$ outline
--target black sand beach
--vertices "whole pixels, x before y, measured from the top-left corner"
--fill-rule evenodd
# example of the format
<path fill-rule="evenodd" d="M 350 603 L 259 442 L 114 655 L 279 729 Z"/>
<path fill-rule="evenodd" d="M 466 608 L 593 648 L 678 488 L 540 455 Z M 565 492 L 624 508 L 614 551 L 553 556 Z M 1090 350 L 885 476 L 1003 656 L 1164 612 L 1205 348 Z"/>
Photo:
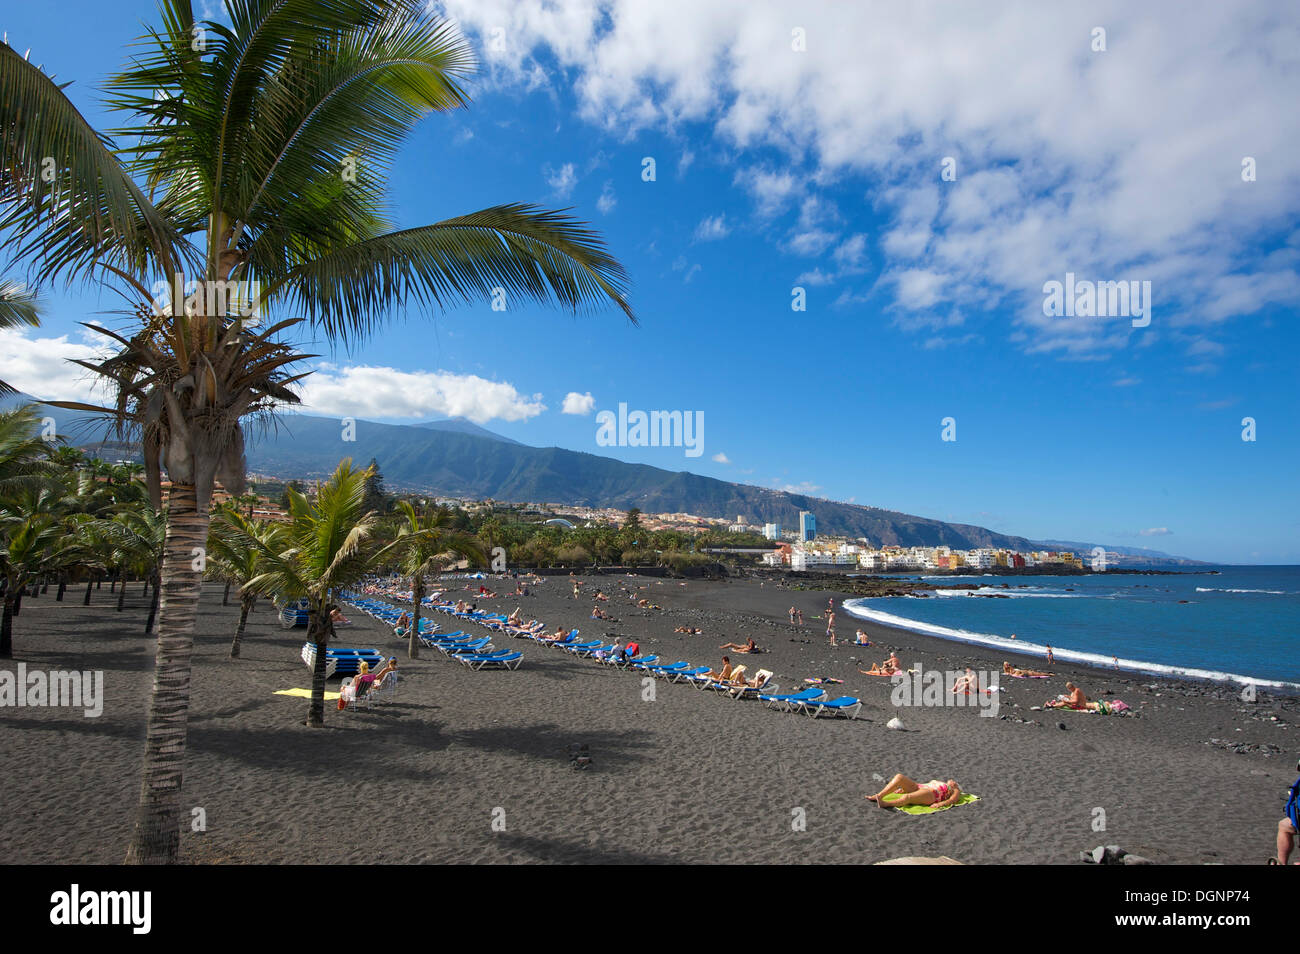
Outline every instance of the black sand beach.
<path fill-rule="evenodd" d="M 402 644 L 357 610 L 335 645 L 379 648 L 398 657 L 403 677 L 397 696 L 367 711 L 327 712 L 324 730 L 303 726 L 308 701 L 272 693 L 311 684 L 299 654 L 305 630 L 282 630 L 268 604 L 252 615 L 239 660 L 227 658 L 238 609 L 220 606 L 221 587 L 206 588 L 196 641 L 184 805 L 201 811 L 207 830 L 184 832 L 181 858 L 192 863 L 299 862 L 587 862 L 868 863 L 904 855 L 948 856 L 964 863 L 1076 863 L 1079 851 L 1111 843 L 1160 863 L 1262 864 L 1271 853 L 1284 790 L 1294 778 L 1300 705 L 1288 698 L 1244 703 L 1232 691 L 1057 665 L 1052 680 L 1003 680 L 999 717 L 981 717 L 977 708 L 893 708 L 890 681 L 859 675 L 856 669 L 897 649 L 906 667 L 999 669 L 1002 661 L 970 647 L 837 617 L 842 641 L 862 627 L 876 646 L 828 645 L 819 619 L 829 595 L 751 581 L 703 582 L 605 576 L 584 578 L 614 596 L 606 607 L 617 623 L 590 619 L 591 599 L 572 600 L 567 577 L 552 577 L 526 598 L 502 597 L 479 605 L 579 628 L 585 638 L 623 633 L 665 660 L 717 666 L 721 643 L 753 636 L 769 653 L 732 660 L 774 671 L 781 688 L 797 691 L 807 676 L 840 678 L 833 690 L 866 701 L 858 721 L 814 719 L 657 680 L 654 701 L 643 700 L 642 677 L 499 634 L 493 640 L 526 656 L 517 672 L 473 672 L 429 649 L 409 663 Z M 155 644 L 141 633 L 147 607 L 134 584 L 124 613 L 116 613 L 106 586 L 85 609 L 77 592 L 26 600 L 15 624 L 15 657 L 0 668 L 105 670 L 103 715 L 85 719 L 79 709 L 1 708 L 0 756 L 10 771 L 0 818 L 0 853 L 10 863 L 119 863 L 125 855 L 136 800 Z M 919 818 L 879 809 L 862 798 L 897 771 L 923 780 L 954 777 L 981 801 Z M 1059 693 L 1071 678 L 1093 698 L 1121 698 L 1134 708 L 1129 717 L 1029 710 Z M 664 610 L 639 610 L 617 594 L 620 582 L 636 585 Z M 570 745 L 587 743 L 593 764 L 586 772 L 570 768 Z M 1229 751 L 1209 740 L 1279 747 L 1280 754 Z M 801 629 L 784 621 L 792 602 L 809 618 Z M 700 637 L 673 634 L 678 625 L 700 626 Z M 897 714 L 907 731 L 884 727 Z"/>

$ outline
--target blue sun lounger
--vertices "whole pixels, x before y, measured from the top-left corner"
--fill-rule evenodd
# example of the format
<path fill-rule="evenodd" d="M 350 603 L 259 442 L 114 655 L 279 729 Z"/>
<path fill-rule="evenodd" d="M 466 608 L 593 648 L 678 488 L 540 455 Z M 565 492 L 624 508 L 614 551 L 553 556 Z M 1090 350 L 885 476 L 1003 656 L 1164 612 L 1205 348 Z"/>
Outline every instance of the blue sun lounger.
<path fill-rule="evenodd" d="M 628 670 L 654 664 L 660 658 L 656 655 L 644 655 L 633 657 L 625 657 L 621 660 L 613 660 L 611 664 L 621 669 Z"/>
<path fill-rule="evenodd" d="M 522 661 L 522 653 L 516 652 L 508 652 L 503 655 L 496 655 L 458 654 L 453 657 L 475 671 L 491 668 L 497 668 L 511 670 L 517 669 Z"/>
<path fill-rule="evenodd" d="M 777 694 L 775 692 L 759 695 L 759 699 L 765 703 L 769 708 L 789 710 L 801 703 L 820 699 L 826 695 L 825 690 L 817 687 L 811 687 L 797 693 Z"/>
<path fill-rule="evenodd" d="M 690 669 L 690 664 L 684 661 L 679 661 L 672 664 L 666 665 L 651 665 L 639 667 L 657 677 L 664 677 Z"/>
<path fill-rule="evenodd" d="M 799 703 L 800 710 L 815 718 L 823 714 L 835 716 L 845 716 L 850 719 L 855 719 L 862 705 L 862 701 L 854 697 L 844 696 L 832 700 L 824 701 L 810 700 Z"/>

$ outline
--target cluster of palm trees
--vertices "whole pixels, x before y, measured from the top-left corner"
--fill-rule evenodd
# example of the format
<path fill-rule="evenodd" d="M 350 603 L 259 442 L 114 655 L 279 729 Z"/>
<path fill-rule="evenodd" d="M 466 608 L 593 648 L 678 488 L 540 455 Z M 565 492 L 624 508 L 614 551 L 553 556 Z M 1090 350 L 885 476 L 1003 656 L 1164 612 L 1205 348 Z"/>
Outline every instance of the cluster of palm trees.
<path fill-rule="evenodd" d="M 33 406 L 25 405 L 0 413 L 0 581 L 3 590 L 3 619 L 0 623 L 0 658 L 12 658 L 14 617 L 20 613 L 23 595 L 37 596 L 56 583 L 56 601 L 63 601 L 68 585 L 85 582 L 83 604 L 90 605 L 94 589 L 107 580 L 118 611 L 124 608 L 128 580 L 140 581 L 154 594 L 144 632 L 152 632 L 157 614 L 165 517 L 151 506 L 137 466 L 112 464 L 90 457 L 41 433 L 39 414 Z"/>
<path fill-rule="evenodd" d="M 25 269 L 25 290 L 78 281 L 122 296 L 124 328 L 89 325 L 114 352 L 107 360 L 81 362 L 105 381 L 114 398 L 106 408 L 66 405 L 110 414 L 140 441 L 151 504 L 160 511 L 162 472 L 170 479 L 162 549 L 156 659 L 137 818 L 127 862 L 168 864 L 178 860 L 193 639 L 204 571 L 193 556 L 208 540 L 212 491 L 218 480 L 231 494 L 244 492 L 244 420 L 298 401 L 296 364 L 306 358 L 290 335 L 309 334 L 332 345 L 358 340 L 410 304 L 435 315 L 458 304 L 537 301 L 574 311 L 612 304 L 632 319 L 625 272 L 592 228 L 566 214 L 515 202 L 401 230 L 386 215 L 388 170 L 412 128 L 428 115 L 468 106 L 463 83 L 475 64 L 465 39 L 424 0 L 226 0 L 220 19 L 196 19 L 192 0 L 160 0 L 156 21 L 132 48 L 129 64 L 105 85 L 116 122 L 112 140 L 91 126 L 58 82 L 8 45 L 0 45 L 0 269 Z M 434 194 L 454 197 L 457 185 L 425 178 Z M 240 295 L 191 294 L 193 288 L 219 289 L 239 282 Z M 255 300 L 256 317 L 247 314 L 245 291 Z"/>

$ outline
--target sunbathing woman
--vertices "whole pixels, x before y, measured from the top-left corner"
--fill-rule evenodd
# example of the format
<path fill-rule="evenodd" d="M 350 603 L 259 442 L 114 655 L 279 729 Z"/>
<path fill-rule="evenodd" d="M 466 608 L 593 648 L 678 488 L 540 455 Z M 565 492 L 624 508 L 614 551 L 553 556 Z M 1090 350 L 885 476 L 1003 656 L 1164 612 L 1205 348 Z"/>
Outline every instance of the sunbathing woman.
<path fill-rule="evenodd" d="M 702 635 L 702 630 L 696 627 L 680 626 L 674 629 L 675 633 L 694 635 Z M 728 648 L 724 646 L 723 648 Z"/>
<path fill-rule="evenodd" d="M 1047 708 L 1065 708 L 1077 710 L 1084 710 L 1090 707 L 1089 701 L 1081 689 L 1070 682 L 1066 682 L 1067 693 L 1065 697 L 1050 700 L 1043 705 Z"/>
<path fill-rule="evenodd" d="M 541 640 L 554 642 L 563 640 L 567 637 L 568 631 L 562 626 L 557 628 L 554 634 L 544 634 L 539 637 Z"/>
<path fill-rule="evenodd" d="M 1021 678 L 1047 678 L 1053 674 L 1033 670 L 1023 669 L 1012 667 L 1010 663 L 1004 661 L 1002 670 L 1005 675 Z"/>
<path fill-rule="evenodd" d="M 899 808 L 912 805 L 929 806 L 944 808 L 956 803 L 961 798 L 962 792 L 958 784 L 952 779 L 942 782 L 936 779 L 922 785 L 902 774 L 897 774 L 878 794 L 863 796 L 883 808 Z M 884 796 L 899 792 L 899 797 L 886 802 Z"/>
<path fill-rule="evenodd" d="M 756 644 L 752 637 L 748 639 L 746 644 L 728 643 L 719 647 L 725 650 L 733 650 L 740 653 L 751 654 L 763 652 Z"/>

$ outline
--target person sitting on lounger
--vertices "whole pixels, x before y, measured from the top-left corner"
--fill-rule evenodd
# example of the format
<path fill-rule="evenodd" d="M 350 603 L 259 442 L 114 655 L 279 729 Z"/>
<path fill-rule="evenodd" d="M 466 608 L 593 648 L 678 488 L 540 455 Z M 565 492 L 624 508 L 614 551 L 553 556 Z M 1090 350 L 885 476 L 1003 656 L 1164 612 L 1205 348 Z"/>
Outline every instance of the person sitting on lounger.
<path fill-rule="evenodd" d="M 902 774 L 897 774 L 878 794 L 863 796 L 883 808 L 899 808 L 912 805 L 931 806 L 938 808 L 946 808 L 956 803 L 963 796 L 960 787 L 952 778 L 946 781 L 933 780 L 924 784 L 920 784 Z M 898 797 L 885 802 L 885 796 L 898 793 Z"/>
<path fill-rule="evenodd" d="M 511 614 L 507 617 L 506 624 L 508 626 L 518 626 L 521 622 L 522 618 L 521 613 L 521 609 L 517 606 Z"/>
<path fill-rule="evenodd" d="M 1002 670 L 1005 675 L 1022 678 L 1047 678 L 1052 675 L 1049 673 L 1012 667 L 1010 663 L 1004 661 Z"/>
<path fill-rule="evenodd" d="M 740 653 L 751 654 L 763 652 L 756 644 L 752 637 L 747 639 L 747 644 L 727 643 L 719 647 L 725 650 L 732 650 Z"/>
<path fill-rule="evenodd" d="M 1082 690 L 1071 682 L 1066 682 L 1067 694 L 1045 703 L 1046 708 L 1065 708 L 1077 710 L 1084 710 L 1089 708 L 1089 701 Z"/>
<path fill-rule="evenodd" d="M 545 634 L 541 635 L 540 639 L 553 642 L 565 639 L 568 635 L 568 631 L 561 626 L 556 630 L 554 634 Z"/>
<path fill-rule="evenodd" d="M 407 613 L 403 611 L 396 622 L 394 628 L 394 634 L 398 637 L 403 637 L 407 635 L 411 626 L 411 620 Z"/>
<path fill-rule="evenodd" d="M 367 694 L 373 686 L 375 681 L 375 676 L 369 672 L 369 666 L 367 662 L 361 661 L 358 674 L 352 681 L 341 688 L 340 695 L 337 706 L 338 710 L 342 711 L 350 703 Z"/>
<path fill-rule="evenodd" d="M 396 657 L 390 657 L 385 665 L 378 671 L 374 674 L 374 686 L 377 687 L 383 683 L 385 677 L 391 673 L 395 673 L 398 667 Z"/>
<path fill-rule="evenodd" d="M 703 680 L 728 681 L 733 676 L 733 670 L 731 662 L 727 655 L 721 658 L 723 664 L 720 670 L 716 672 L 711 669 L 705 673 L 701 674 L 699 678 Z"/>
<path fill-rule="evenodd" d="M 901 672 L 901 664 L 895 651 L 891 651 L 889 659 L 881 663 L 873 664 L 870 670 L 859 670 L 860 673 L 871 675 L 894 675 Z"/>
<path fill-rule="evenodd" d="M 607 661 L 614 658 L 620 658 L 623 653 L 623 647 L 620 640 L 616 639 L 615 643 L 610 646 L 606 647 L 595 652 L 594 656 L 602 661 Z"/>

